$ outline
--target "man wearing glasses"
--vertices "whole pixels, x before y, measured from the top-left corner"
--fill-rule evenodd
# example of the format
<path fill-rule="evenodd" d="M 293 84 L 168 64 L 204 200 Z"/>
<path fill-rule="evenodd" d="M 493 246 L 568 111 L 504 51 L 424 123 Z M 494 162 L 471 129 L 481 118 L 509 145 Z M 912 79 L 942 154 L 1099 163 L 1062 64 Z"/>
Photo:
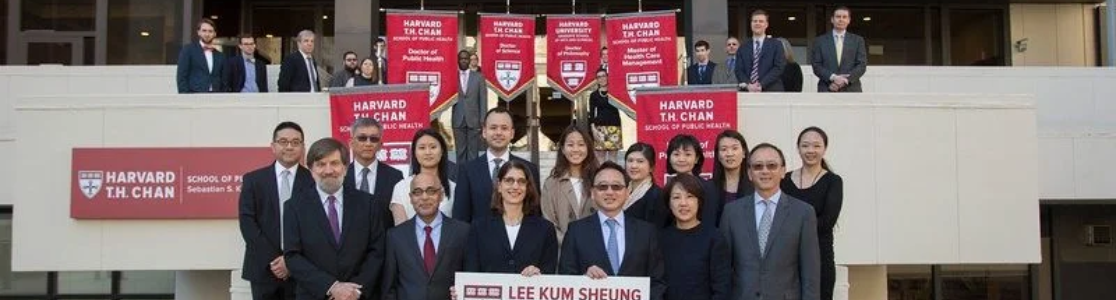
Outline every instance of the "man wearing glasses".
<path fill-rule="evenodd" d="M 726 60 L 724 66 L 716 69 L 714 71 L 712 80 L 714 84 L 730 84 L 737 85 L 739 82 L 736 77 L 735 73 L 736 61 L 736 54 L 739 48 L 740 44 L 739 40 L 735 37 L 730 36 L 726 40 L 726 45 L 725 49 L 726 53 Z"/>
<path fill-rule="evenodd" d="M 331 77 L 329 87 L 345 87 L 348 81 L 358 73 L 358 57 L 356 53 L 352 51 L 348 51 L 343 54 L 343 68 L 335 72 Z"/>
<path fill-rule="evenodd" d="M 282 122 L 274 129 L 271 146 L 275 159 L 273 163 L 243 175 L 242 184 L 239 199 L 239 218 L 240 230 L 246 243 L 245 253 L 242 270 L 242 278 L 250 282 L 254 300 L 267 299 L 294 299 L 294 282 L 289 278 L 290 274 L 283 256 L 282 217 L 285 212 L 283 203 L 302 190 L 312 190 L 315 184 L 309 170 L 299 165 L 305 153 L 303 132 L 300 126 L 293 122 Z"/>
<path fill-rule="evenodd" d="M 350 149 L 352 150 L 354 159 L 349 165 L 344 181 L 344 186 L 372 195 L 377 209 L 382 209 L 386 216 L 391 215 L 388 209 L 394 186 L 403 179 L 402 172 L 388 165 L 379 162 L 379 158 L 382 154 L 382 148 L 383 126 L 377 120 L 370 118 L 357 118 L 350 127 L 351 132 Z M 391 218 L 385 218 L 385 224 L 390 228 L 393 224 Z"/>
<path fill-rule="evenodd" d="M 749 178 L 755 187 L 755 193 L 725 206 L 719 227 L 725 235 L 730 245 L 734 274 L 733 291 L 734 299 L 792 299 L 819 300 L 820 270 L 816 218 L 813 208 L 807 203 L 781 193 L 779 185 L 785 174 L 785 160 L 781 150 L 770 144 L 764 143 L 756 146 L 747 157 Z"/>
<path fill-rule="evenodd" d="M 463 259 L 470 228 L 469 224 L 449 218 L 442 214 L 439 209 L 445 195 L 439 178 L 429 173 L 421 173 L 416 175 L 410 186 L 409 197 L 415 211 L 415 216 L 388 231 L 387 253 L 385 257 L 384 290 L 383 299 L 450 299 L 450 289 L 454 284 L 455 272 L 463 269 Z"/>
<path fill-rule="evenodd" d="M 631 181 L 624 169 L 614 162 L 605 161 L 591 177 L 593 184 L 591 196 L 599 210 L 594 214 L 570 223 L 566 232 L 559 259 L 558 273 L 564 275 L 585 275 L 594 279 L 604 279 L 610 276 L 623 276 L 650 277 L 650 300 L 661 300 L 667 287 L 663 281 L 664 269 L 662 256 L 658 243 L 658 232 L 652 224 L 633 218 L 626 218 L 623 209 L 629 195 L 627 183 Z"/>

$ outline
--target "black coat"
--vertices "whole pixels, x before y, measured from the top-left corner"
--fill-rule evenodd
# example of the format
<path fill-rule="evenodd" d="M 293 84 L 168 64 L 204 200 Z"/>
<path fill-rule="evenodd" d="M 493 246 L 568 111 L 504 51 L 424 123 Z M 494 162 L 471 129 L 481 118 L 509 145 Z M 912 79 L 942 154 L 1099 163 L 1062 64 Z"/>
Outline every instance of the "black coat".
<path fill-rule="evenodd" d="M 226 60 L 226 64 L 222 73 L 222 81 L 224 82 L 225 92 L 240 92 L 246 79 L 246 75 L 243 56 L 237 55 Z M 259 56 L 255 56 L 256 60 L 254 64 L 255 68 L 255 77 L 257 86 L 260 93 L 264 93 L 268 92 L 268 80 L 266 66 L 270 63 L 266 58 Z"/>

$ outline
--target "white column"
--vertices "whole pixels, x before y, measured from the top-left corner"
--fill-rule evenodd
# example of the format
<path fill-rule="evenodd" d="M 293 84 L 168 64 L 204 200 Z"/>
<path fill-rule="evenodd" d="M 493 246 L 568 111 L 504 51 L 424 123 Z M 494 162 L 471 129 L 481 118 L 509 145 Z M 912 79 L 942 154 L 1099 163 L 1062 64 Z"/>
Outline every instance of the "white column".
<path fill-rule="evenodd" d="M 229 295 L 229 271 L 225 270 L 217 270 L 215 271 L 177 271 L 175 279 L 175 300 L 230 300 Z"/>
<path fill-rule="evenodd" d="M 835 281 L 833 295 L 833 300 L 847 300 L 851 299 L 849 296 L 850 283 L 849 282 L 849 268 L 843 265 L 837 265 L 835 269 Z"/>
<path fill-rule="evenodd" d="M 241 270 L 233 270 L 230 274 L 230 285 L 229 290 L 230 296 L 230 300 L 251 300 L 252 298 L 250 282 L 247 281 L 241 278 Z"/>

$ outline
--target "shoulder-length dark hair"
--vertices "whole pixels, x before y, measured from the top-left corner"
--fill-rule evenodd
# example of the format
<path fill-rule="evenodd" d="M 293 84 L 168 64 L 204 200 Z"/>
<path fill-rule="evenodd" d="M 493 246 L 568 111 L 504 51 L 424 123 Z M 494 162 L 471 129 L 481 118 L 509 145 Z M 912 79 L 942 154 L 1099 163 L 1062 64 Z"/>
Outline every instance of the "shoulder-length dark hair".
<path fill-rule="evenodd" d="M 820 128 L 815 126 L 810 126 L 801 131 L 797 138 L 795 147 L 797 148 L 802 141 L 804 135 L 809 132 L 816 132 L 822 138 L 823 144 L 828 149 L 828 137 L 825 131 Z M 829 166 L 824 157 L 822 157 L 821 162 L 821 167 L 827 171 L 833 172 L 832 171 Z"/>
<path fill-rule="evenodd" d="M 705 202 L 704 195 L 702 188 L 702 184 L 699 177 L 686 173 L 682 173 L 673 177 L 665 186 L 662 191 L 663 202 L 667 205 L 668 209 L 670 206 L 671 194 L 676 186 L 680 186 L 688 193 L 693 195 L 698 199 L 697 218 L 700 220 L 702 210 L 702 206 Z M 671 208 L 670 211 L 671 219 L 676 220 L 676 219 L 673 215 L 673 211 Z"/>
<path fill-rule="evenodd" d="M 748 145 L 745 139 L 739 132 L 732 130 L 724 130 L 716 137 L 714 149 L 714 156 L 713 181 L 716 187 L 720 190 L 724 191 L 726 176 L 726 168 L 720 160 L 720 152 L 721 140 L 725 138 L 735 139 L 741 143 L 744 157 L 742 157 L 740 169 L 740 181 L 747 181 L 747 173 L 746 168 L 749 149 Z"/>
<path fill-rule="evenodd" d="M 452 197 L 449 193 L 450 186 L 447 172 L 448 156 L 447 143 L 443 137 L 435 130 L 431 128 L 424 128 L 415 132 L 410 149 L 411 162 L 410 163 L 411 175 L 418 175 L 422 168 L 417 159 L 416 150 L 418 140 L 424 136 L 429 136 L 435 139 L 441 148 L 442 153 L 438 165 L 438 178 L 443 187 L 443 193 L 448 197 Z"/>
<path fill-rule="evenodd" d="M 558 149 L 558 153 L 555 165 L 550 176 L 557 178 L 568 174 L 571 167 L 571 164 L 565 156 L 564 152 L 566 149 L 565 143 L 569 136 L 574 133 L 581 135 L 587 147 L 586 156 L 580 167 L 580 173 L 582 177 L 582 181 L 583 195 L 589 195 L 592 180 L 587 179 L 598 166 L 597 157 L 593 154 L 594 146 L 593 137 L 576 125 L 569 125 L 563 132 L 559 140 Z"/>
<path fill-rule="evenodd" d="M 686 134 L 680 134 L 675 136 L 669 141 L 666 154 L 667 156 L 667 161 L 666 170 L 667 174 L 674 174 L 678 173 L 670 162 L 670 157 L 673 152 L 685 148 L 692 148 L 695 152 L 696 159 L 695 164 L 691 172 L 693 176 L 700 176 L 702 167 L 704 160 L 704 152 L 697 138 L 692 135 Z"/>
<path fill-rule="evenodd" d="M 624 156 L 625 162 L 627 158 L 633 154 L 639 154 L 643 155 L 648 162 L 649 166 L 650 178 L 653 184 L 655 184 L 654 172 L 656 163 L 655 150 L 653 146 L 647 143 L 643 142 L 637 142 L 629 147 L 626 152 Z M 631 184 L 629 181 L 629 187 Z"/>
<path fill-rule="evenodd" d="M 515 160 L 511 160 L 503 165 L 497 170 L 497 181 L 493 184 L 498 187 L 511 170 L 520 170 L 524 175 L 527 182 L 525 189 L 526 194 L 522 206 L 522 212 L 524 216 L 535 215 L 539 214 L 540 202 L 540 197 L 535 186 L 535 180 L 527 165 L 522 162 Z M 503 205 L 503 199 L 498 188 L 494 188 L 490 207 L 494 215 L 501 216 L 505 214 L 505 209 Z"/>
<path fill-rule="evenodd" d="M 370 82 L 375 83 L 379 81 L 380 74 L 381 72 L 375 58 L 373 57 L 366 57 L 361 60 L 358 65 L 357 68 L 364 76 L 362 68 L 364 61 L 372 61 L 373 70 L 371 75 L 368 79 Z"/>

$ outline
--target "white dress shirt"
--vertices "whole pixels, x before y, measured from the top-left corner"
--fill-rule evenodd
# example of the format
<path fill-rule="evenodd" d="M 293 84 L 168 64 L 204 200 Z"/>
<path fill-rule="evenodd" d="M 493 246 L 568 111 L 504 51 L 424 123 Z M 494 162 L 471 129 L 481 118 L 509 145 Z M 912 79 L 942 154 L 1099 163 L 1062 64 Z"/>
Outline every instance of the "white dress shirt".
<path fill-rule="evenodd" d="M 519 231 L 521 227 L 521 223 L 514 225 L 505 225 L 508 238 L 509 242 L 509 249 L 514 250 L 515 243 L 517 239 Z"/>
<path fill-rule="evenodd" d="M 490 172 L 490 177 L 494 179 L 496 175 L 495 168 L 496 168 L 495 159 L 498 158 L 502 160 L 501 165 L 509 163 L 510 157 L 510 151 L 506 149 L 502 156 L 498 156 L 494 155 L 490 148 L 486 152 L 488 158 L 488 169 Z"/>
<path fill-rule="evenodd" d="M 766 208 L 762 201 L 765 200 L 770 200 L 771 204 L 770 208 L 772 211 L 772 217 L 773 218 L 780 199 L 782 194 L 781 191 L 777 191 L 770 199 L 766 199 L 762 198 L 758 192 L 754 193 L 755 219 L 757 231 L 759 230 L 762 217 Z M 772 219 L 772 223 L 774 220 Z"/>
<path fill-rule="evenodd" d="M 467 92 L 468 88 L 468 81 L 470 73 L 469 70 L 464 70 L 460 71 L 461 76 L 459 76 L 460 80 L 461 92 L 460 94 L 463 95 Z"/>
<path fill-rule="evenodd" d="M 326 216 L 328 221 L 329 208 L 328 205 L 328 196 L 334 196 L 336 200 L 333 206 L 337 209 L 338 227 L 339 229 L 343 228 L 343 198 L 341 190 L 339 190 L 333 194 L 328 194 L 323 191 L 320 186 L 317 186 L 316 189 L 320 197 L 320 200 Z"/>
<path fill-rule="evenodd" d="M 361 165 L 359 161 L 354 160 L 354 170 L 355 174 L 354 179 L 354 185 L 359 189 L 363 179 L 367 179 L 368 185 L 369 183 L 368 191 L 371 195 L 375 193 L 376 180 L 376 176 L 379 164 L 378 160 L 374 160 L 371 164 L 367 166 Z M 364 178 L 360 178 L 364 168 L 368 168 L 369 170 L 368 174 Z"/>
<path fill-rule="evenodd" d="M 205 57 L 207 62 L 208 72 L 211 73 L 213 72 L 213 51 L 216 51 L 214 50 L 208 50 L 205 43 L 204 43 L 199 40 L 199 42 L 202 48 Z"/>
<path fill-rule="evenodd" d="M 300 54 L 304 57 L 304 63 L 308 71 L 308 77 L 310 85 L 310 92 L 315 92 L 320 91 L 316 87 L 315 81 L 317 80 L 317 72 L 313 65 L 310 61 L 313 61 L 312 55 L 304 53 L 303 54 L 300 50 Z"/>
<path fill-rule="evenodd" d="M 293 197 L 293 191 L 294 183 L 298 169 L 297 165 L 293 166 L 290 168 L 286 168 L 277 161 L 274 164 L 274 168 L 276 179 L 278 195 L 283 195 L 283 178 L 282 171 L 289 171 L 288 179 L 290 182 L 292 191 L 291 197 Z M 280 236 L 281 240 L 280 247 L 284 249 L 284 234 L 285 202 L 291 198 L 286 199 L 278 199 L 279 210 Z"/>

